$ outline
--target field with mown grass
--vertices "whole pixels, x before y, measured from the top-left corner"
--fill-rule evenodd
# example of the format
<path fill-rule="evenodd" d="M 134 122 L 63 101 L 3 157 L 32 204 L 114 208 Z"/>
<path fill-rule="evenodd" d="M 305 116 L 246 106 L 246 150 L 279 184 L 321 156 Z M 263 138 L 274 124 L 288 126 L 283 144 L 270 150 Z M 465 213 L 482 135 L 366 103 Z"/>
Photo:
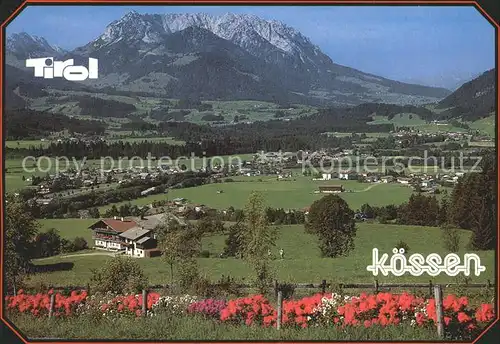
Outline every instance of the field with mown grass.
<path fill-rule="evenodd" d="M 166 194 L 157 194 L 131 201 L 131 204 L 146 205 L 159 200 L 173 199 L 180 197 L 185 198 L 192 203 L 196 203 L 219 209 L 225 209 L 231 206 L 235 208 L 243 208 L 246 203 L 251 192 L 256 191 L 262 193 L 267 205 L 274 208 L 299 209 L 309 206 L 316 200 L 320 199 L 325 194 L 315 193 L 320 185 L 343 185 L 346 191 L 339 195 L 345 199 L 353 210 L 359 209 L 364 202 L 376 206 L 392 204 L 400 204 L 407 201 L 412 192 L 410 187 L 398 184 L 374 184 L 343 180 L 315 181 L 310 177 L 298 175 L 286 180 L 277 180 L 276 176 L 249 177 L 243 176 L 232 178 L 234 182 L 228 182 L 209 184 L 191 188 L 173 189 Z M 99 209 L 102 214 L 113 205 L 111 204 Z M 119 206 L 129 202 L 121 202 L 114 205 Z"/>
<path fill-rule="evenodd" d="M 495 123 L 496 115 L 493 113 L 492 115 L 478 120 L 470 123 L 468 123 L 471 128 L 477 130 L 479 130 L 484 133 L 494 138 L 496 134 L 496 127 Z"/>
<path fill-rule="evenodd" d="M 355 248 L 347 257 L 331 258 L 321 257 L 316 236 L 305 233 L 303 225 L 278 226 L 279 236 L 272 256 L 279 257 L 279 249 L 284 248 L 284 259 L 273 259 L 272 267 L 280 281 L 302 283 L 320 283 L 324 279 L 331 283 L 372 283 L 375 277 L 365 268 L 372 263 L 372 249 L 377 247 L 381 253 L 392 255 L 392 249 L 401 239 L 409 245 L 409 253 L 420 253 L 425 256 L 431 253 L 447 254 L 442 243 L 440 228 L 430 227 L 390 225 L 374 223 L 357 223 L 358 229 L 355 241 Z M 34 261 L 36 265 L 44 265 L 62 263 L 74 263 L 72 270 L 35 274 L 26 279 L 27 285 L 35 287 L 42 285 L 66 286 L 71 285 L 86 285 L 91 276 L 91 269 L 99 267 L 110 257 L 102 255 L 57 256 Z M 201 273 L 213 281 L 217 281 L 223 276 L 230 276 L 241 282 L 252 283 L 248 279 L 251 274 L 251 269 L 243 260 L 232 258 L 218 258 L 224 247 L 227 235 L 214 235 L 203 238 L 202 249 L 210 252 L 210 258 L 198 258 Z M 149 284 L 164 284 L 170 282 L 170 267 L 160 257 L 136 260 L 149 278 Z M 43 220 L 43 228 L 56 227 L 64 237 L 83 236 L 91 220 Z M 407 275 L 400 277 L 378 275 L 379 283 L 411 283 L 416 282 L 427 283 L 431 280 L 441 283 L 452 283 L 463 282 L 463 277 L 450 277 L 443 274 L 434 278 L 426 275 L 418 277 Z M 477 252 L 487 270 L 479 276 L 470 276 L 470 282 L 485 283 L 489 280 L 495 281 L 494 251 Z M 459 256 L 469 252 L 466 248 L 471 232 L 463 230 L 461 234 L 461 248 Z"/>
<path fill-rule="evenodd" d="M 415 114 L 403 113 L 399 114 L 396 114 L 390 121 L 387 116 L 373 116 L 373 121 L 367 124 L 393 124 L 397 127 L 411 127 L 419 130 L 423 132 L 431 133 L 440 131 L 445 132 L 466 132 L 466 130 L 462 128 L 453 126 L 453 125 L 446 123 L 442 124 L 438 124 L 428 123 Z"/>
<path fill-rule="evenodd" d="M 29 339 L 44 338 L 85 339 L 102 339 L 155 340 L 230 340 L 337 340 L 371 340 L 437 340 L 436 331 L 431 329 L 417 328 L 404 325 L 389 327 L 374 326 L 367 329 L 363 327 L 349 327 L 342 329 L 331 327 L 313 327 L 302 329 L 284 328 L 279 331 L 274 328 L 264 328 L 252 326 L 235 326 L 193 316 L 160 316 L 148 318 L 125 318 L 114 320 L 104 320 L 96 321 L 90 317 L 75 317 L 64 319 L 33 318 L 30 314 L 10 318 L 16 325 Z"/>
<path fill-rule="evenodd" d="M 45 147 L 49 146 L 50 142 L 49 141 L 33 140 L 13 140 L 9 141 L 5 141 L 5 146 L 6 148 L 10 148 L 27 149 L 31 147 L 37 147 L 37 148 L 41 146 L 45 148 Z"/>
<path fill-rule="evenodd" d="M 170 137 L 153 136 L 149 137 L 129 137 L 123 136 L 125 137 L 118 137 L 105 140 L 108 142 L 119 142 L 119 141 L 131 143 L 131 144 L 136 143 L 148 142 L 155 143 L 166 143 L 172 145 L 184 145 L 185 143 L 184 141 L 178 140 L 174 138 Z"/>

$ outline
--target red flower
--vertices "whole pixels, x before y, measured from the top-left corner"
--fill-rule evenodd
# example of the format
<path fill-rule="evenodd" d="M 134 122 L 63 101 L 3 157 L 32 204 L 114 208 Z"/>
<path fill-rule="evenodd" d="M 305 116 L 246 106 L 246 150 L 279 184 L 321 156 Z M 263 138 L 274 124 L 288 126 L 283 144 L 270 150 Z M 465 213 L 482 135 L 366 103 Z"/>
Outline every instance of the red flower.
<path fill-rule="evenodd" d="M 475 317 L 478 322 L 488 322 L 494 318 L 494 313 L 493 306 L 490 304 L 482 304 L 476 312 Z"/>
<path fill-rule="evenodd" d="M 457 318 L 460 323 L 462 323 L 467 322 L 471 320 L 471 317 L 467 315 L 467 314 L 463 312 L 460 312 L 457 314 Z"/>

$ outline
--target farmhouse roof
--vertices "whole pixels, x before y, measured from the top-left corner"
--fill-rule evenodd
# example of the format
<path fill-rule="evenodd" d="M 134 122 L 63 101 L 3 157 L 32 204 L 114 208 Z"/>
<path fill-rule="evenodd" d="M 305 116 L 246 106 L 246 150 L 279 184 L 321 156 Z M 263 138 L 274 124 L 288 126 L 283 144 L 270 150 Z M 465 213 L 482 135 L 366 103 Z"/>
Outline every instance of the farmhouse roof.
<path fill-rule="evenodd" d="M 142 237 L 142 236 L 146 235 L 150 232 L 149 230 L 138 227 L 134 227 L 120 234 L 120 236 L 131 240 L 135 240 Z"/>
<path fill-rule="evenodd" d="M 343 185 L 321 185 L 323 186 L 319 186 L 319 189 L 343 189 Z"/>
<path fill-rule="evenodd" d="M 148 237 L 150 236 L 146 236 L 142 238 L 137 241 L 138 244 L 143 244 L 152 238 Z"/>
<path fill-rule="evenodd" d="M 124 232 L 132 228 L 137 226 L 137 222 L 130 220 L 112 219 L 102 219 L 90 226 L 89 228 L 93 229 L 98 228 L 102 228 L 103 226 L 98 227 L 101 223 L 115 231 L 120 232 Z"/>
<path fill-rule="evenodd" d="M 162 217 L 165 215 L 161 214 L 158 214 L 154 215 L 148 216 L 143 219 L 138 219 L 137 222 L 140 226 L 146 229 L 152 230 L 153 229 L 162 223 L 163 223 Z"/>

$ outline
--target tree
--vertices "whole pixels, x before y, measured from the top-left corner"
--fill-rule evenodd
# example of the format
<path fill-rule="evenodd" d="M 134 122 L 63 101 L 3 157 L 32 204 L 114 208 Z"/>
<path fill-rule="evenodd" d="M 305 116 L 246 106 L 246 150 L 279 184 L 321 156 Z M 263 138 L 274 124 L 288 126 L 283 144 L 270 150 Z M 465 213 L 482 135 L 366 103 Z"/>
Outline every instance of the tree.
<path fill-rule="evenodd" d="M 242 222 L 237 222 L 229 227 L 229 234 L 225 242 L 225 247 L 223 252 L 224 256 L 235 257 L 242 254 L 242 234 L 245 227 L 240 223 Z"/>
<path fill-rule="evenodd" d="M 94 207 L 95 208 L 90 208 L 89 211 L 89 215 L 93 218 L 100 218 L 100 213 L 98 208 Z"/>
<path fill-rule="evenodd" d="M 197 228 L 190 224 L 182 224 L 178 221 L 172 219 L 172 220 L 156 228 L 156 232 L 158 233 L 158 240 L 159 246 L 162 252 L 163 259 L 170 265 L 171 280 L 174 280 L 173 270 L 175 264 L 180 265 L 198 255 L 201 250 L 201 235 Z"/>
<path fill-rule="evenodd" d="M 336 257 L 348 254 L 354 247 L 354 238 L 356 234 L 356 228 L 354 218 L 354 213 L 345 201 L 337 195 L 328 195 L 319 200 L 315 201 L 311 206 L 305 226 L 307 232 L 317 234 L 320 241 L 320 249 L 324 257 Z"/>
<path fill-rule="evenodd" d="M 451 224 L 466 229 L 472 230 L 473 234 L 471 237 L 470 246 L 475 249 L 485 250 L 494 248 L 496 243 L 496 173 L 496 160 L 493 152 L 487 150 L 483 155 L 481 162 L 481 167 L 482 171 L 479 173 L 468 173 L 462 178 L 460 178 L 452 193 L 448 213 Z"/>
<path fill-rule="evenodd" d="M 4 261 L 5 281 L 7 288 L 15 287 L 17 279 L 27 271 L 31 263 L 31 259 L 34 258 L 34 250 L 33 239 L 36 235 L 39 229 L 39 225 L 30 213 L 25 210 L 24 203 L 16 202 L 14 198 L 7 195 L 7 199 L 4 212 L 5 222 Z"/>
<path fill-rule="evenodd" d="M 202 217 L 197 224 L 197 227 L 200 233 L 200 235 L 202 235 L 206 233 L 210 234 L 223 233 L 224 231 L 224 225 L 222 221 L 217 217 L 212 215 L 208 215 L 203 217 Z"/>
<path fill-rule="evenodd" d="M 442 226 L 447 224 L 449 220 L 449 201 L 447 196 L 443 196 L 440 203 L 438 217 L 438 224 Z"/>
<path fill-rule="evenodd" d="M 490 250 L 495 248 L 496 242 L 495 238 L 496 230 L 495 222 L 496 216 L 496 204 L 492 194 L 489 191 L 490 186 L 486 175 L 481 175 L 481 181 L 478 189 L 480 197 L 474 197 L 471 201 L 471 205 L 474 210 L 472 214 L 471 229 L 473 230 L 473 234 L 471 238 L 470 245 L 473 249 L 480 250 Z"/>
<path fill-rule="evenodd" d="M 408 225 L 431 226 L 438 224 L 439 214 L 439 204 L 436 197 L 429 197 L 422 194 L 414 194 L 410 196 L 409 202 L 401 206 L 398 215 L 398 223 Z"/>
<path fill-rule="evenodd" d="M 447 225 L 446 225 L 442 227 L 442 235 L 443 245 L 444 247 L 447 251 L 455 253 L 459 251 L 460 247 L 460 234 L 458 230 Z"/>
<path fill-rule="evenodd" d="M 246 261 L 253 269 L 255 274 L 257 287 L 262 291 L 268 286 L 271 281 L 271 274 L 269 262 L 270 260 L 268 253 L 275 244 L 277 233 L 276 228 L 269 225 L 268 219 L 266 215 L 266 209 L 262 195 L 256 192 L 252 192 L 245 207 L 244 214 L 244 228 L 241 234 L 242 251 L 243 257 Z"/>
<path fill-rule="evenodd" d="M 62 245 L 61 237 L 58 231 L 52 228 L 47 231 L 38 234 L 35 239 L 35 245 L 36 257 L 47 257 L 56 255 L 60 253 Z"/>

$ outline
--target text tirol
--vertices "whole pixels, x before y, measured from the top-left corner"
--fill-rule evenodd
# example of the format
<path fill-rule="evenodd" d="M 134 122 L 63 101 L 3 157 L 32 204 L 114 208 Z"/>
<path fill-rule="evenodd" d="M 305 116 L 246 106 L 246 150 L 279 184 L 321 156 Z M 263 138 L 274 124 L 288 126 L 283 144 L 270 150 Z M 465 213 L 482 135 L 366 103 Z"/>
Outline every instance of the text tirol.
<path fill-rule="evenodd" d="M 486 270 L 485 266 L 481 265 L 480 258 L 477 254 L 465 254 L 463 260 L 463 265 L 460 257 L 456 254 L 452 253 L 447 255 L 443 258 L 437 253 L 432 253 L 425 257 L 420 254 L 413 254 L 407 258 L 404 254 L 405 249 L 393 249 L 393 255 L 390 259 L 388 264 L 386 264 L 389 258 L 388 254 L 384 253 L 380 258 L 378 249 L 374 248 L 372 252 L 372 264 L 367 267 L 368 271 L 373 272 L 373 276 L 377 276 L 379 272 L 386 277 L 390 272 L 395 276 L 401 276 L 408 273 L 414 276 L 419 276 L 425 273 L 431 276 L 435 276 L 444 273 L 450 276 L 455 276 L 461 273 L 468 277 L 471 272 L 471 265 L 474 264 L 474 273 L 477 277 Z"/>
<path fill-rule="evenodd" d="M 78 65 L 74 66 L 74 59 L 69 59 L 65 61 L 54 61 L 54 58 L 51 57 L 47 58 L 35 58 L 26 60 L 26 67 L 34 68 L 34 76 L 49 79 L 62 77 L 69 81 L 82 81 L 88 79 L 98 79 L 98 60 L 93 58 L 88 58 L 88 67 Z"/>

